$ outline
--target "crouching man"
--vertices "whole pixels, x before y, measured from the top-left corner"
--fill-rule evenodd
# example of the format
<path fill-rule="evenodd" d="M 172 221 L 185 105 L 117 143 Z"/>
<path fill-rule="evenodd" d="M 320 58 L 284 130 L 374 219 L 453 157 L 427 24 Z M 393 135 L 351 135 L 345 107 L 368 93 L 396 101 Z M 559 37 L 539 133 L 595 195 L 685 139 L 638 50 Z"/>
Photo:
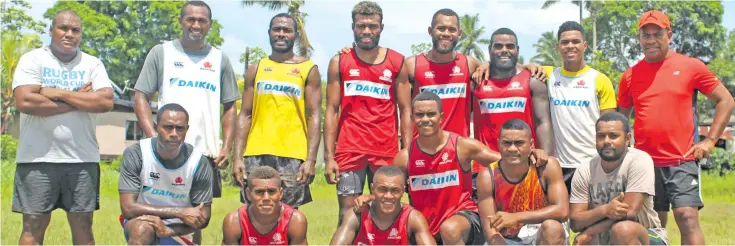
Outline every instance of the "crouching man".
<path fill-rule="evenodd" d="M 195 151 L 192 145 L 184 143 L 188 126 L 189 114 L 180 104 L 167 104 L 160 108 L 155 125 L 156 137 L 141 140 L 124 151 L 120 172 L 119 184 L 120 204 L 122 212 L 120 222 L 123 227 L 126 240 L 130 245 L 193 245 L 192 234 L 196 231 L 205 228 L 208 224 L 211 212 L 213 171 L 208 159 L 203 157 L 202 153 Z"/>

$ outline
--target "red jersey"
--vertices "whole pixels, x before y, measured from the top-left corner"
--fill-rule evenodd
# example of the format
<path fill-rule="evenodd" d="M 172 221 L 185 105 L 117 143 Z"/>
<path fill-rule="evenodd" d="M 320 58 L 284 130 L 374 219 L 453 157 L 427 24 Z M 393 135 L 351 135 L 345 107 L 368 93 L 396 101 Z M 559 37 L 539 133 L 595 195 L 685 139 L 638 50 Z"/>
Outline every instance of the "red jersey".
<path fill-rule="evenodd" d="M 294 208 L 284 203 L 280 203 L 282 207 L 282 212 L 281 217 L 275 227 L 267 234 L 262 234 L 257 231 L 250 221 L 247 209 L 250 206 L 241 206 L 238 211 L 240 220 L 240 224 L 242 232 L 241 243 L 243 245 L 289 245 L 288 232 L 289 224 L 291 217 L 295 210 Z"/>
<path fill-rule="evenodd" d="M 431 62 L 423 53 L 416 56 L 414 75 L 414 96 L 425 90 L 428 90 L 438 95 L 442 101 L 442 109 L 444 116 L 441 126 L 444 130 L 456 133 L 463 137 L 468 137 L 470 132 L 470 90 L 471 86 L 470 82 L 471 76 L 467 59 L 465 55 L 461 53 L 457 53 L 455 60 L 448 63 L 437 63 Z M 418 131 L 414 127 L 414 137 L 418 136 Z"/>
<path fill-rule="evenodd" d="M 472 174 L 461 169 L 457 153 L 457 146 L 459 135 L 449 132 L 449 136 L 445 145 L 440 151 L 433 155 L 426 154 L 419 149 L 417 139 L 413 140 L 409 150 L 407 168 L 410 184 L 409 189 L 412 206 L 422 213 L 429 223 L 431 234 L 438 235 L 441 223 L 461 210 L 477 211 L 477 207 L 472 198 Z"/>
<path fill-rule="evenodd" d="M 358 232 L 352 245 L 409 245 L 408 234 L 408 219 L 410 214 L 413 209 L 408 205 L 403 204 L 399 215 L 390 227 L 385 230 L 381 230 L 373 223 L 373 219 L 370 215 L 370 206 L 366 206 L 360 214 L 360 227 Z"/>
<path fill-rule="evenodd" d="M 384 61 L 379 64 L 369 64 L 360 60 L 353 49 L 350 53 L 341 54 L 339 58 L 339 66 L 341 83 L 341 110 L 339 122 L 339 131 L 337 139 L 336 152 L 347 152 L 369 154 L 384 157 L 394 157 L 398 151 L 398 124 L 394 83 L 403 65 L 404 56 L 388 48 Z M 349 170 L 349 168 L 339 167 L 343 170 Z"/>
<path fill-rule="evenodd" d="M 680 162 L 694 160 L 694 155 L 683 156 L 694 144 L 696 122 L 692 110 L 695 89 L 705 93 L 711 93 L 721 82 L 707 67 L 703 62 L 693 58 L 672 52 L 662 62 L 650 63 L 643 60 L 625 71 L 621 78 L 618 96 L 618 105 L 623 108 L 634 107 L 635 116 L 634 131 L 635 143 L 634 147 L 646 152 L 652 157 L 655 167 L 679 166 Z"/>
<path fill-rule="evenodd" d="M 531 74 L 529 70 L 524 70 L 510 79 L 498 80 L 484 80 L 473 90 L 474 96 L 474 137 L 479 141 L 495 151 L 499 151 L 498 143 L 499 133 L 502 126 L 506 121 L 513 119 L 519 119 L 524 121 L 530 126 L 532 139 L 535 139 L 534 115 L 532 108 L 532 101 L 530 83 Z M 473 171 L 485 169 L 476 162 L 473 166 Z"/>

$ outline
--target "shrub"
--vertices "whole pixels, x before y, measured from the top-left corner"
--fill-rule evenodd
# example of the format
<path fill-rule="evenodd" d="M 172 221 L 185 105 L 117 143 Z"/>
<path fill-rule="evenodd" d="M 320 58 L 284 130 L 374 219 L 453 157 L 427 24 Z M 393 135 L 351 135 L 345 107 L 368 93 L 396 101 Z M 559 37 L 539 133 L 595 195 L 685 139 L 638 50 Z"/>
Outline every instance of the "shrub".
<path fill-rule="evenodd" d="M 15 159 L 17 150 L 18 142 L 16 139 L 9 135 L 4 134 L 2 135 L 1 136 L 1 144 L 0 142 L 1 148 L 0 159 L 5 160 L 11 160 Z"/>

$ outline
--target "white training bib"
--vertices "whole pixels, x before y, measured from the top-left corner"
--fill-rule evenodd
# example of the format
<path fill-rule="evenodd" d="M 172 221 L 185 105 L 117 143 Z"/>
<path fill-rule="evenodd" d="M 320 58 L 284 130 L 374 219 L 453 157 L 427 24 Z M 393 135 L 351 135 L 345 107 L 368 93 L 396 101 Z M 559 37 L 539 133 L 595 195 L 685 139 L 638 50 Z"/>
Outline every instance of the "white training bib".
<path fill-rule="evenodd" d="M 168 41 L 162 45 L 164 57 L 163 62 L 163 81 L 159 90 L 158 104 L 159 108 L 169 103 L 176 103 L 182 105 L 187 111 L 189 115 L 189 128 L 185 141 L 194 146 L 195 150 L 203 152 L 206 156 L 213 157 L 218 155 L 221 146 L 220 137 L 220 120 L 222 57 L 222 51 L 212 48 L 206 56 L 190 56 L 176 49 L 172 43 L 177 41 Z"/>
<path fill-rule="evenodd" d="M 142 156 L 142 167 L 140 175 L 141 183 L 141 189 L 137 200 L 138 202 L 157 206 L 182 207 L 192 207 L 190 194 L 195 174 L 199 166 L 199 163 L 202 156 L 201 152 L 194 150 L 185 164 L 177 169 L 168 169 L 157 159 L 154 153 L 154 143 L 151 138 L 139 140 Z M 183 223 L 177 218 L 163 220 L 166 224 L 177 223 Z"/>

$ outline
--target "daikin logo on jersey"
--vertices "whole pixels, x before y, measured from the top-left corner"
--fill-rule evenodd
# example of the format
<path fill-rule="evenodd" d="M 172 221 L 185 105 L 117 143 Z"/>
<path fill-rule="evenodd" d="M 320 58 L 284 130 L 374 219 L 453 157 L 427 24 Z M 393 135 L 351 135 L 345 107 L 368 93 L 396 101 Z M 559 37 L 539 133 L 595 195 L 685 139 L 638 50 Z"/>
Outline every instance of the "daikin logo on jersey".
<path fill-rule="evenodd" d="M 591 103 L 589 100 L 580 100 L 562 99 L 551 97 L 550 100 L 554 106 L 558 106 L 579 107 L 590 107 Z"/>
<path fill-rule="evenodd" d="M 344 92 L 345 96 L 365 96 L 374 98 L 379 99 L 390 99 L 389 89 L 390 87 L 389 85 L 367 81 L 359 80 L 350 80 L 345 82 Z"/>
<path fill-rule="evenodd" d="M 206 81 L 196 81 L 184 79 L 176 78 L 171 78 L 170 81 L 170 85 L 173 86 L 184 87 L 199 88 L 209 90 L 213 92 L 217 92 L 217 86 L 213 84 Z"/>
<path fill-rule="evenodd" d="M 275 81 L 258 81 L 256 88 L 258 94 L 270 94 L 274 95 L 292 97 L 300 99 L 302 94 L 302 89 L 294 84 Z"/>
<path fill-rule="evenodd" d="M 486 114 L 496 113 L 519 112 L 524 112 L 527 101 L 527 98 L 523 97 L 507 97 L 509 98 L 487 99 L 483 99 L 479 101 L 481 113 Z"/>
<path fill-rule="evenodd" d="M 162 189 L 158 189 L 148 186 L 144 186 L 143 191 L 143 193 L 148 193 L 153 196 L 155 196 L 166 197 L 174 199 L 186 199 L 188 195 L 189 194 L 181 193 L 177 193 L 167 190 Z"/>
<path fill-rule="evenodd" d="M 447 187 L 460 185 L 459 184 L 458 170 L 451 170 L 445 172 L 430 174 L 411 176 L 409 178 L 411 182 L 411 189 L 414 191 L 426 190 L 435 189 L 439 189 Z"/>
<path fill-rule="evenodd" d="M 452 84 L 430 85 L 421 87 L 421 92 L 427 90 L 436 94 L 442 99 L 453 98 L 466 98 L 466 83 L 450 83 Z"/>

